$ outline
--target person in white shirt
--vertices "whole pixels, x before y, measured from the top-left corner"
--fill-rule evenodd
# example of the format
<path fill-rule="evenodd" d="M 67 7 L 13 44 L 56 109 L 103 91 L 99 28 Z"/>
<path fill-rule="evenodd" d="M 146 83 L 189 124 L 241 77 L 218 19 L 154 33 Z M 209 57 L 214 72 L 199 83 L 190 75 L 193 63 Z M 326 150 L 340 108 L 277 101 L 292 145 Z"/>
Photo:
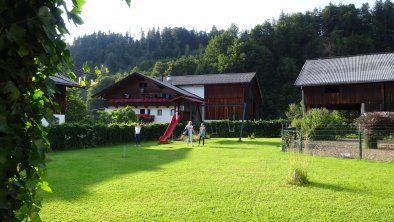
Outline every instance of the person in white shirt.
<path fill-rule="evenodd" d="M 141 127 L 139 123 L 136 123 L 135 126 L 135 144 L 136 146 L 140 146 L 140 139 Z"/>
<path fill-rule="evenodd" d="M 187 129 L 187 144 L 193 146 L 192 144 L 193 140 L 193 134 L 194 130 L 193 128 L 192 121 L 189 121 L 185 128 L 186 131 Z"/>

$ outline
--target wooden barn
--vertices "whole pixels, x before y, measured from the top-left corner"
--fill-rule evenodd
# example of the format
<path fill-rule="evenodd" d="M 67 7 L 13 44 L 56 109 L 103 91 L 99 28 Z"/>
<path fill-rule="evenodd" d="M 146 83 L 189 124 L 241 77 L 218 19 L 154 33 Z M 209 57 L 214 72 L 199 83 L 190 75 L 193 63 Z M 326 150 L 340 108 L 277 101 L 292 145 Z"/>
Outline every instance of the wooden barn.
<path fill-rule="evenodd" d="M 394 53 L 386 53 L 382 54 L 360 55 L 354 56 L 311 60 L 307 60 L 302 69 L 295 83 L 296 87 L 301 87 L 302 93 L 303 108 L 305 113 L 312 108 L 324 108 L 335 110 L 355 110 L 361 113 L 377 111 L 394 111 Z"/>
<path fill-rule="evenodd" d="M 172 76 L 155 78 L 136 73 L 126 77 L 122 80 L 92 96 L 99 98 L 103 98 L 106 102 L 106 109 L 111 110 L 128 105 L 132 107 L 135 112 L 142 119 L 147 118 L 155 122 L 170 122 L 172 115 L 177 111 L 184 121 L 189 120 L 200 122 L 210 120 L 223 120 L 227 119 L 242 120 L 243 111 L 245 106 L 245 119 L 256 119 L 261 117 L 262 94 L 261 94 L 255 73 L 212 74 L 205 75 Z"/>

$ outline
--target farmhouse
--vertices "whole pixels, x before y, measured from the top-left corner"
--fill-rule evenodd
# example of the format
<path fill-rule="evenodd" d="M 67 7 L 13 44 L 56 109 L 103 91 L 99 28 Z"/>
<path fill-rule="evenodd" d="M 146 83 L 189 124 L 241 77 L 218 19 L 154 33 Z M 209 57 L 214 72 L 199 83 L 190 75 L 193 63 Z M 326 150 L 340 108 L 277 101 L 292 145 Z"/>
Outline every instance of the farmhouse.
<path fill-rule="evenodd" d="M 262 96 L 255 73 L 210 74 L 206 75 L 170 76 L 155 78 L 137 73 L 133 73 L 120 81 L 93 95 L 93 97 L 105 99 L 106 105 L 106 110 L 110 111 L 118 107 L 131 106 L 141 120 L 157 122 L 169 122 L 176 111 L 183 120 L 201 121 L 220 120 L 228 119 L 241 120 L 245 109 L 245 119 L 253 119 L 261 117 L 260 109 L 262 102 Z"/>
<path fill-rule="evenodd" d="M 382 54 L 359 55 L 355 56 L 321 59 L 307 60 L 304 65 L 294 85 L 301 88 L 302 92 L 303 110 L 305 114 L 309 109 L 323 107 L 336 110 L 355 110 L 361 113 L 379 111 L 394 111 L 394 53 L 386 53 Z"/>
<path fill-rule="evenodd" d="M 59 104 L 60 108 L 59 113 L 54 114 L 55 117 L 57 121 L 56 123 L 60 124 L 65 122 L 65 118 L 66 98 L 66 87 L 81 87 L 78 83 L 73 81 L 69 78 L 65 76 L 58 74 L 48 77 L 52 80 L 53 80 L 56 86 L 55 101 Z M 42 119 L 42 123 L 44 126 L 48 126 L 49 124 L 46 119 Z"/>

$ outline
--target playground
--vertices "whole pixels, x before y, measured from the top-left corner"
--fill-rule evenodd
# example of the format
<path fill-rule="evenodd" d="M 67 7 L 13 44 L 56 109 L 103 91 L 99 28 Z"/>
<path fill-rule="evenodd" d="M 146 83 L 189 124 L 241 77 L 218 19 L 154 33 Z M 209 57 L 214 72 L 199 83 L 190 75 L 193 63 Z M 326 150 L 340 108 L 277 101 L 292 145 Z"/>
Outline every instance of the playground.
<path fill-rule="evenodd" d="M 307 163 L 309 184 L 302 186 L 289 185 L 287 181 L 290 169 L 290 152 L 281 152 L 281 139 L 244 139 L 240 143 L 237 138 L 216 138 L 206 140 L 205 147 L 197 146 L 189 147 L 182 141 L 159 145 L 157 141 L 143 141 L 142 147 L 135 147 L 132 143 L 126 144 L 126 158 L 122 157 L 123 145 L 101 147 L 67 151 L 56 151 L 48 154 L 48 181 L 54 193 L 45 193 L 41 215 L 43 221 L 372 221 L 394 221 L 392 210 L 394 206 L 394 182 L 393 178 L 394 162 L 377 162 L 362 160 L 301 155 L 299 161 Z"/>

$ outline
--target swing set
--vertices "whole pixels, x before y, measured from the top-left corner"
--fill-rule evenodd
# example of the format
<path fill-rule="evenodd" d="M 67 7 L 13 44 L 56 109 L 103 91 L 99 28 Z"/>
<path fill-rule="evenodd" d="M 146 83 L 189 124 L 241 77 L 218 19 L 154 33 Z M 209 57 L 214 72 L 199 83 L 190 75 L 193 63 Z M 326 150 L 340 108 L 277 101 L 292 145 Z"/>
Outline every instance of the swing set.
<path fill-rule="evenodd" d="M 236 116 L 236 107 L 240 107 L 242 105 L 237 104 L 233 104 L 223 105 L 219 104 L 221 105 L 208 105 L 214 108 L 214 119 L 217 120 L 217 116 L 218 110 L 217 112 L 218 107 L 224 107 L 224 111 L 227 122 L 228 128 L 228 132 L 235 132 L 235 124 L 231 121 L 234 121 Z M 214 135 L 218 134 L 218 129 L 219 127 L 217 121 L 212 121 L 211 124 L 210 129 L 207 131 Z M 211 117 L 212 117 L 209 106 L 207 110 L 208 112 L 208 116 Z M 244 117 L 242 120 L 243 121 Z M 232 111 L 231 109 L 232 107 Z"/>

